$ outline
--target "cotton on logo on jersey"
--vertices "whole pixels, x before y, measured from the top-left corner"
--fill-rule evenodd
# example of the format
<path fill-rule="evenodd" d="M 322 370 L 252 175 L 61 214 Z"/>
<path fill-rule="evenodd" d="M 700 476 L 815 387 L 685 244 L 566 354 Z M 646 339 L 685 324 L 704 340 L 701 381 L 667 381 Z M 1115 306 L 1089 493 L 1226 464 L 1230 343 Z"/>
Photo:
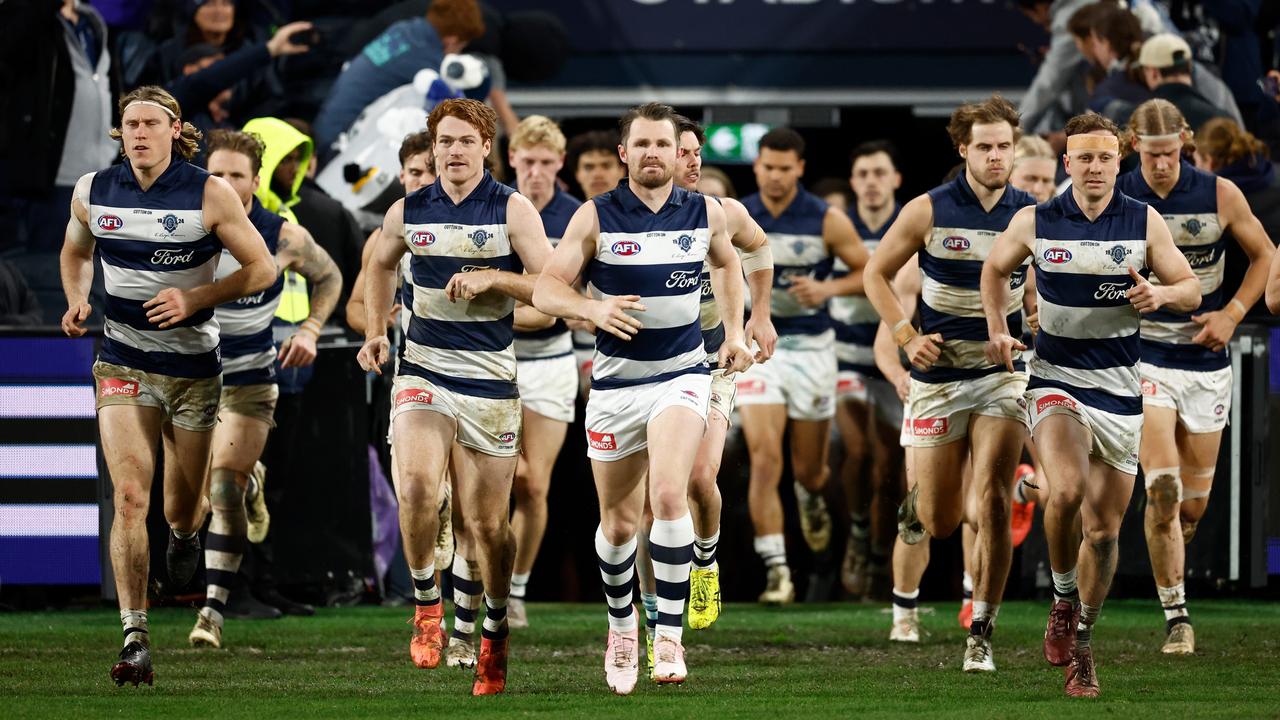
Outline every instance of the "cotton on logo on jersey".
<path fill-rule="evenodd" d="M 966 238 L 962 236 L 949 236 L 943 239 L 942 244 L 945 249 L 955 252 L 962 252 L 970 249 L 971 245 L 970 241 Z"/>
<path fill-rule="evenodd" d="M 416 247 L 425 247 L 434 243 L 436 239 L 432 232 L 423 230 L 413 232 L 410 236 L 410 243 Z"/>
<path fill-rule="evenodd" d="M 1055 394 L 1043 396 L 1037 401 L 1036 408 L 1037 413 L 1042 414 L 1047 410 L 1054 407 L 1061 407 L 1074 410 L 1078 407 L 1075 401 L 1063 395 Z"/>
<path fill-rule="evenodd" d="M 631 256 L 637 254 L 641 251 L 641 246 L 638 242 L 632 241 L 617 241 L 611 247 L 611 252 L 616 255 L 621 256 Z"/>
<path fill-rule="evenodd" d="M 116 397 L 137 397 L 140 391 L 138 382 L 112 378 L 108 378 L 101 381 L 99 392 L 99 397 L 103 398 Z"/>
<path fill-rule="evenodd" d="M 920 418 L 912 420 L 912 434 L 916 437 L 928 437 L 941 436 L 946 434 L 948 430 L 948 418 Z"/>
<path fill-rule="evenodd" d="M 1065 248 L 1050 248 L 1045 251 L 1043 256 L 1045 260 L 1051 263 L 1058 264 L 1066 263 L 1071 260 L 1072 256 L 1071 252 Z"/>
<path fill-rule="evenodd" d="M 123 228 L 123 220 L 117 216 L 109 214 L 104 214 L 97 219 L 97 224 L 100 229 L 107 231 L 119 230 Z"/>
<path fill-rule="evenodd" d="M 406 389 L 397 393 L 395 397 L 395 407 L 399 407 L 403 405 L 411 403 L 422 404 L 433 404 L 433 395 L 430 391 L 417 389 Z"/>
<path fill-rule="evenodd" d="M 604 433 L 588 430 L 588 436 L 589 444 L 593 449 L 605 451 L 612 451 L 617 449 L 616 439 L 614 433 Z"/>

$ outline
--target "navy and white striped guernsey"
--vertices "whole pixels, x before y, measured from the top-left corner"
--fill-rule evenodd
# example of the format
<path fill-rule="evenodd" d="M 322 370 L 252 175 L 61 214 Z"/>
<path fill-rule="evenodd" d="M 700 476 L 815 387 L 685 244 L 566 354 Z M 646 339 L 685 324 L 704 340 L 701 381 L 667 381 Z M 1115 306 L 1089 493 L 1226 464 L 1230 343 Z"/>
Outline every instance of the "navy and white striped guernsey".
<path fill-rule="evenodd" d="M 562 319 L 557 318 L 552 326 L 533 332 L 515 332 L 515 353 L 517 360 L 547 359 L 572 354 L 573 346 L 568 327 Z M 570 220 L 580 204 L 575 198 L 557 189 L 554 196 L 540 212 L 545 232 L 553 247 L 558 244 Z"/>
<path fill-rule="evenodd" d="M 1130 267 L 1142 272 L 1146 266 L 1147 206 L 1116 190 L 1107 208 L 1092 223 L 1079 208 L 1071 189 L 1036 207 L 1034 262 L 1039 303 L 1039 330 L 1027 389 L 1054 388 L 1064 390 L 1086 405 L 1112 414 L 1133 415 L 1142 414 L 1139 372 L 1139 315 L 1126 294 L 1135 284 L 1127 272 Z"/>
<path fill-rule="evenodd" d="M 987 325 L 980 294 L 981 269 L 998 235 L 1006 229 L 1014 214 L 1021 208 L 1036 204 L 1033 196 L 1007 185 L 1002 195 L 988 213 L 967 182 L 966 173 L 961 173 L 957 178 L 927 192 L 932 204 L 933 226 L 924 248 L 919 252 L 919 263 L 922 274 L 922 290 L 919 308 L 922 334 L 940 333 L 943 339 L 940 357 L 929 371 L 911 370 L 912 379 L 933 383 L 960 381 L 1005 371 L 1004 366 L 991 365 L 985 358 L 985 346 L 988 339 Z M 1021 310 L 1026 271 L 1025 265 L 1015 270 L 1011 277 L 1009 303 L 1006 309 L 1008 325 L 1014 333 L 1021 327 Z M 1019 359 L 1014 366 L 1020 370 L 1025 366 Z"/>
<path fill-rule="evenodd" d="M 834 296 L 830 302 L 830 313 L 835 331 L 836 352 L 839 369 L 855 371 L 867 377 L 884 378 L 875 363 L 873 346 L 880 319 L 872 304 L 864 295 Z M 869 253 L 874 252 L 884 234 L 897 218 L 902 207 L 895 202 L 892 214 L 881 226 L 873 230 L 864 223 L 855 207 L 850 208 L 849 215 L 857 233 Z M 834 261 L 832 276 L 834 280 L 849 275 L 849 269 L 842 259 L 837 257 Z"/>
<path fill-rule="evenodd" d="M 276 379 L 274 365 L 276 353 L 272 335 L 272 323 L 284 284 L 283 274 L 278 274 L 275 282 L 268 288 L 258 293 L 218 306 L 214 314 L 220 327 L 223 368 L 223 384 L 230 386 L 273 383 Z M 263 238 L 272 257 L 277 253 L 280 230 L 284 223 L 282 217 L 265 209 L 254 196 L 248 218 Z M 230 275 L 242 267 L 225 248 L 214 277 L 219 280 Z"/>
<path fill-rule="evenodd" d="M 1150 205 L 1163 217 L 1179 250 L 1183 253 L 1200 283 L 1202 296 L 1196 315 L 1219 310 L 1229 301 L 1222 288 L 1225 265 L 1226 238 L 1218 215 L 1216 175 L 1199 170 L 1183 159 L 1179 172 L 1179 178 L 1167 198 L 1162 198 L 1153 191 L 1142 176 L 1140 168 L 1121 176 L 1116 187 L 1133 199 Z M 1217 352 L 1191 341 L 1203 328 L 1190 319 L 1192 314 L 1160 309 L 1141 318 L 1141 355 L 1143 361 L 1160 367 L 1197 371 L 1211 371 L 1226 368 L 1230 365 L 1227 349 Z"/>
<path fill-rule="evenodd" d="M 655 214 L 632 192 L 624 178 L 615 189 L 594 198 L 600 229 L 595 256 L 587 266 L 588 291 L 596 300 L 619 295 L 639 295 L 645 312 L 631 312 L 644 326 L 627 342 L 605 331 L 597 331 L 592 371 L 592 389 L 609 389 L 661 382 L 689 373 L 709 373 L 700 325 L 701 269 L 710 244 L 705 196 L 674 186 L 664 205 Z"/>
<path fill-rule="evenodd" d="M 820 281 L 825 280 L 832 274 L 832 260 L 823 237 L 823 223 L 828 207 L 826 202 L 799 186 L 796 195 L 786 209 L 776 218 L 769 212 L 758 193 L 746 197 L 741 202 L 768 236 L 774 263 L 771 309 L 772 321 L 779 336 L 792 338 L 785 346 L 790 349 L 826 349 L 834 342 L 827 304 L 813 309 L 802 305 L 788 292 L 794 277 L 807 276 Z"/>
<path fill-rule="evenodd" d="M 490 269 L 518 273 L 524 269 L 509 240 L 506 223 L 508 199 L 516 190 L 499 183 L 486 170 L 478 186 L 457 205 L 442 188 L 440 180 L 405 197 L 403 236 L 411 256 L 412 311 L 398 373 L 418 376 L 455 393 L 493 399 L 518 399 L 512 325 L 515 299 L 489 291 L 470 301 L 449 302 L 444 289 L 453 274 Z"/>
<path fill-rule="evenodd" d="M 83 198 L 89 213 L 89 228 L 96 241 L 95 252 L 102 264 L 106 292 L 104 340 L 99 351 L 99 360 L 172 377 L 201 378 L 220 375 L 219 328 L 213 308 L 203 309 L 166 330 L 148 321 L 143 304 L 165 288 L 191 289 L 213 282 L 222 249 L 221 241 L 203 222 L 203 198 L 208 172 L 176 157 L 147 191 L 141 190 L 127 161 L 92 175 L 88 198 Z"/>

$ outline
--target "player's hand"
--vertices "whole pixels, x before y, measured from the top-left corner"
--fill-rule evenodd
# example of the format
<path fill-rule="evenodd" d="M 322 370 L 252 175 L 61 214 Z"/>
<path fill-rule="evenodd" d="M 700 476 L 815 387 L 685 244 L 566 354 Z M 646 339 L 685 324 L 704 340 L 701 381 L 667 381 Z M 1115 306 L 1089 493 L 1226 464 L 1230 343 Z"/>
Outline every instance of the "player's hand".
<path fill-rule="evenodd" d="M 798 275 L 791 280 L 790 286 L 787 291 L 804 307 L 813 308 L 821 306 L 831 295 L 828 284 L 824 281 L 820 281 L 806 275 Z"/>
<path fill-rule="evenodd" d="M 288 338 L 282 343 L 278 356 L 282 368 L 304 367 L 312 364 L 317 356 L 316 337 L 309 330 L 300 330 Z"/>
<path fill-rule="evenodd" d="M 901 402 L 905 403 L 909 401 L 911 385 L 911 378 L 909 372 L 901 372 L 892 382 L 895 390 Z"/>
<path fill-rule="evenodd" d="M 455 302 L 459 299 L 469 301 L 490 289 L 496 278 L 496 271 L 486 270 L 456 273 L 452 276 L 445 287 L 446 296 L 450 302 Z"/>
<path fill-rule="evenodd" d="M 1208 348 L 1216 352 L 1221 352 L 1229 342 L 1232 337 L 1237 326 L 1236 321 L 1226 312 L 1219 310 L 1191 316 L 1194 322 L 1201 326 L 1201 330 L 1193 337 L 1192 342 Z"/>
<path fill-rule="evenodd" d="M 1040 326 L 1038 314 L 1038 304 L 1036 304 L 1024 317 L 1025 322 L 1033 337 L 1039 332 Z"/>
<path fill-rule="evenodd" d="M 1135 286 L 1127 291 L 1127 296 L 1132 306 L 1142 314 L 1146 314 L 1156 311 L 1165 304 L 1162 290 L 1153 285 L 1131 266 L 1127 269 L 1130 276 L 1135 282 Z"/>
<path fill-rule="evenodd" d="M 144 303 L 143 307 L 147 310 L 147 320 L 163 329 L 171 327 L 188 318 L 195 309 L 186 291 L 175 288 L 164 288 L 156 296 Z"/>
<path fill-rule="evenodd" d="M 1010 372 L 1015 372 L 1013 354 L 1014 350 L 1026 350 L 1026 346 L 1019 340 L 1008 334 L 999 334 L 990 338 L 985 347 L 985 354 L 987 361 L 994 365 L 1002 365 Z"/>
<path fill-rule="evenodd" d="M 81 302 L 70 306 L 62 318 L 61 323 L 61 328 L 66 335 L 73 338 L 82 336 L 87 332 L 83 325 L 92 312 L 91 306 L 86 302 Z"/>
<path fill-rule="evenodd" d="M 922 371 L 928 371 L 939 358 L 941 353 L 941 344 L 943 340 L 941 334 L 936 333 L 928 335 L 915 335 L 902 347 L 912 366 Z"/>
<path fill-rule="evenodd" d="M 754 311 L 745 326 L 745 343 L 749 348 L 753 343 L 759 348 L 754 357 L 754 362 L 762 363 L 771 358 L 776 349 L 778 336 L 770 317 L 758 317 Z"/>
<path fill-rule="evenodd" d="M 639 303 L 640 296 L 636 295 L 612 296 L 602 300 L 592 300 L 588 314 L 588 318 L 598 330 L 608 332 L 624 340 L 630 340 L 642 327 L 641 322 L 627 313 L 627 309 L 644 313 L 647 308 Z"/>
<path fill-rule="evenodd" d="M 357 355 L 357 360 L 361 368 L 367 372 L 373 372 L 381 376 L 381 366 L 385 364 L 389 358 L 389 341 L 386 335 L 381 335 L 366 340 Z"/>
<path fill-rule="evenodd" d="M 724 370 L 727 377 L 746 370 L 753 364 L 753 357 L 751 351 L 742 340 L 727 340 L 722 343 L 718 353 L 718 367 Z"/>

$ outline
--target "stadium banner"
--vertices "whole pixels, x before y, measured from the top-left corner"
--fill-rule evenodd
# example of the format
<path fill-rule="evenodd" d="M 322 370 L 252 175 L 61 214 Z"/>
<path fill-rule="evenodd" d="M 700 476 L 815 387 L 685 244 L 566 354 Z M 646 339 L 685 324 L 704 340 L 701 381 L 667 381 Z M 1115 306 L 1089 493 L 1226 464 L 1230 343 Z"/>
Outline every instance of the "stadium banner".
<path fill-rule="evenodd" d="M 565 25 L 576 53 L 646 52 L 732 52 L 736 51 L 815 52 L 871 50 L 1009 50 L 1035 32 L 1034 26 L 1004 0 L 607 0 L 542 0 L 537 8 L 558 16 Z M 527 0 L 491 0 L 491 4 L 504 12 L 530 9 Z"/>

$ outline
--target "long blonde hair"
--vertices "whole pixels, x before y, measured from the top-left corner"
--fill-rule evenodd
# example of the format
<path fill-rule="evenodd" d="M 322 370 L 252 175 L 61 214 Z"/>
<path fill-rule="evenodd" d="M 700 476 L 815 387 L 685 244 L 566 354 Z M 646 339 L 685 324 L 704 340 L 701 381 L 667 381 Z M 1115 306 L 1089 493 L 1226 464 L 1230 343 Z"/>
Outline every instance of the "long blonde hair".
<path fill-rule="evenodd" d="M 126 108 L 133 102 L 142 101 L 159 104 L 170 112 L 173 118 L 181 122 L 180 136 L 173 140 L 173 151 L 188 161 L 194 158 L 199 150 L 199 141 L 204 135 L 188 122 L 182 121 L 181 109 L 177 101 L 169 92 L 158 86 L 141 86 L 123 96 L 118 103 L 119 114 L 123 117 Z M 123 132 L 121 128 L 112 128 L 109 133 L 110 138 L 121 141 L 121 155 L 125 154 L 123 142 Z"/>
<path fill-rule="evenodd" d="M 1183 150 L 1193 150 L 1195 146 L 1192 140 L 1194 133 L 1179 109 L 1167 100 L 1157 98 L 1143 102 L 1132 113 L 1121 138 L 1122 153 L 1127 154 L 1132 151 L 1134 139 L 1143 136 L 1173 135 L 1178 134 L 1183 136 Z"/>

